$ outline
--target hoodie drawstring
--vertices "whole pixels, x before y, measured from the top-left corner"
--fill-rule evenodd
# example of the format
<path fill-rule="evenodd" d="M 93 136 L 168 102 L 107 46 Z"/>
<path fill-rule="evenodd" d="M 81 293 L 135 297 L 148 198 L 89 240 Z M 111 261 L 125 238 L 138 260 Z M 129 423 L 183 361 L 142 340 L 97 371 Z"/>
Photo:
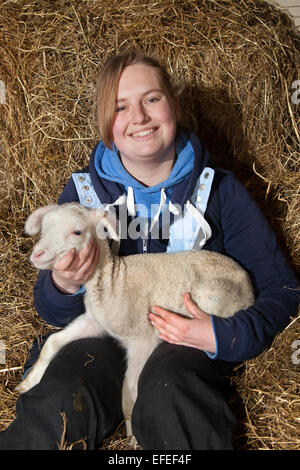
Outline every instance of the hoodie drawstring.
<path fill-rule="evenodd" d="M 167 197 L 164 188 L 161 189 L 161 194 L 159 207 L 151 222 L 150 233 L 152 230 L 159 218 L 160 214 L 164 207 L 166 203 Z M 135 206 L 134 193 L 133 188 L 129 186 L 128 188 L 127 195 L 127 207 L 128 211 L 131 216 L 135 216 L 136 214 Z"/>
<path fill-rule="evenodd" d="M 199 224 L 204 234 L 204 239 L 203 239 L 199 242 L 199 246 L 202 248 L 208 239 L 211 237 L 212 233 L 211 229 L 209 225 L 200 211 L 188 200 L 186 203 L 186 209 Z"/>
<path fill-rule="evenodd" d="M 150 232 L 152 231 L 155 225 L 159 218 L 160 214 L 166 203 L 167 198 L 164 187 L 163 189 L 162 187 L 161 191 L 160 204 L 157 212 L 153 218 L 151 223 Z"/>
<path fill-rule="evenodd" d="M 198 243 L 201 248 L 212 235 L 211 229 L 209 225 L 200 211 L 188 200 L 186 203 L 186 209 L 190 214 L 199 224 L 204 234 L 204 238 Z M 126 203 L 128 212 L 131 216 L 135 216 L 136 214 L 134 195 L 133 187 L 128 186 L 127 197 L 125 193 L 117 199 L 114 203 L 105 205 L 105 210 L 109 211 L 111 207 L 119 205 Z M 161 212 L 166 204 L 167 197 L 166 195 L 165 188 L 162 188 L 159 207 L 151 222 L 150 232 L 152 231 L 159 218 Z M 175 215 L 179 215 L 179 211 L 177 207 L 169 201 L 168 207 L 170 212 Z"/>
<path fill-rule="evenodd" d="M 112 207 L 122 205 L 126 202 L 126 196 L 127 195 L 123 194 L 114 202 L 110 204 L 107 204 L 103 206 L 105 211 L 109 212 Z"/>
<path fill-rule="evenodd" d="M 128 188 L 127 203 L 127 207 L 128 211 L 131 216 L 135 216 L 136 214 L 135 205 L 133 188 L 129 186 Z"/>

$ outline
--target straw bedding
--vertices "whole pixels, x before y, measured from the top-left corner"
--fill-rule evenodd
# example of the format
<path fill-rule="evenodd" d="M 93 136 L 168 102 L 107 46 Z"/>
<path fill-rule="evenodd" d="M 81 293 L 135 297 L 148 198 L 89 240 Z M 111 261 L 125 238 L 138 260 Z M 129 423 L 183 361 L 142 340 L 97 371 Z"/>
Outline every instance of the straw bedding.
<path fill-rule="evenodd" d="M 23 364 L 33 339 L 51 329 L 35 313 L 32 302 L 32 289 L 37 273 L 27 260 L 33 240 L 26 237 L 23 231 L 24 220 L 34 208 L 56 200 L 72 171 L 86 165 L 91 150 L 98 138 L 93 116 L 95 83 L 99 66 L 111 54 L 132 46 L 139 47 L 162 58 L 182 89 L 183 121 L 195 130 L 221 165 L 234 171 L 257 200 L 277 234 L 280 243 L 293 269 L 300 270 L 299 215 L 300 199 L 299 106 L 292 101 L 292 83 L 300 77 L 299 39 L 291 19 L 275 7 L 258 0 L 167 0 L 157 1 L 105 0 L 67 1 L 7 0 L 0 5 L 0 78 L 6 85 L 6 104 L 0 104 L 0 238 L 0 338 L 6 345 L 6 363 L 0 365 L 0 431 L 14 419 L 16 398 L 13 389 L 20 379 Z M 290 327 L 278 335 L 270 349 L 238 370 L 236 379 L 237 397 L 232 402 L 239 416 L 239 428 L 235 437 L 235 448 L 240 449 L 300 449 L 299 377 L 295 341 L 300 339 L 300 322 L 298 318 Z M 127 448 L 122 429 L 120 435 L 114 436 L 104 444 L 105 448 Z M 62 435 L 61 448 L 67 448 Z"/>

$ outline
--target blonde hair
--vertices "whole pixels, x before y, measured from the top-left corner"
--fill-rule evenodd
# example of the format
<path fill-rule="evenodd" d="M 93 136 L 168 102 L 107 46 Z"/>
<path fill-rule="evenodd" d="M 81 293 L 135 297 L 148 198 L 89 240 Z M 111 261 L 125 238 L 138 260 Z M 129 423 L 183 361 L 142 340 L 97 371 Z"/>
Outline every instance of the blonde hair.
<path fill-rule="evenodd" d="M 113 141 L 112 129 L 115 117 L 116 102 L 119 80 L 124 68 L 130 65 L 143 64 L 153 67 L 157 70 L 162 87 L 170 100 L 175 102 L 176 97 L 176 93 L 171 83 L 169 75 L 164 67 L 155 59 L 145 54 L 139 50 L 132 49 L 114 56 L 107 61 L 100 72 L 98 78 L 96 92 L 96 117 L 101 138 L 107 147 L 111 149 Z"/>

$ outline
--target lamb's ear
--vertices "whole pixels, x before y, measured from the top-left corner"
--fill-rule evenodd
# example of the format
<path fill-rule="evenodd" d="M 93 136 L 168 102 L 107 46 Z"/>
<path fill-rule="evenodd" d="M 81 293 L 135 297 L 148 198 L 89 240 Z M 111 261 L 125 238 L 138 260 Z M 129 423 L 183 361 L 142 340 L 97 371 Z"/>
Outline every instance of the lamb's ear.
<path fill-rule="evenodd" d="M 34 235 L 40 232 L 41 230 L 43 217 L 51 210 L 57 207 L 57 205 L 49 205 L 42 207 L 35 210 L 27 219 L 25 223 L 25 232 L 29 235 Z"/>
<path fill-rule="evenodd" d="M 111 238 L 114 240 L 118 241 L 120 240 L 117 232 L 117 220 L 114 214 L 110 213 L 100 210 L 96 210 L 96 221 L 97 219 L 96 228 L 96 234 L 99 239 Z"/>

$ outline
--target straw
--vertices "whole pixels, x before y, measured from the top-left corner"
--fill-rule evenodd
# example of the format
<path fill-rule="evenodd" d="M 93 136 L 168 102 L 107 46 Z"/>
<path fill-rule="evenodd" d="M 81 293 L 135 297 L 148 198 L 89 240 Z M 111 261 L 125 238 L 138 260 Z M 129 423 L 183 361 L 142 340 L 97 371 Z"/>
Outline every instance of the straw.
<path fill-rule="evenodd" d="M 13 391 L 21 377 L 22 367 L 34 338 L 53 330 L 40 319 L 34 309 L 32 291 L 37 273 L 27 260 L 34 240 L 26 237 L 23 230 L 25 218 L 37 207 L 55 202 L 72 172 L 88 164 L 89 156 L 98 136 L 93 116 L 95 85 L 99 68 L 109 55 L 131 47 L 139 47 L 163 60 L 177 83 L 183 88 L 181 99 L 183 123 L 195 130 L 219 165 L 235 172 L 253 196 L 267 217 L 291 266 L 298 272 L 300 264 L 299 198 L 300 188 L 299 105 L 297 101 L 296 80 L 300 79 L 299 36 L 288 14 L 262 0 L 148 0 L 82 0 L 41 2 L 36 0 L 8 1 L 0 4 L 0 81 L 5 84 L 6 99 L 0 103 L 0 272 L 0 338 L 6 345 L 6 363 L 0 365 L 0 430 L 5 428 L 15 417 L 16 396 Z M 234 443 L 238 448 L 257 449 L 300 449 L 298 400 L 299 366 L 291 363 L 292 345 L 300 336 L 298 321 L 278 336 L 269 351 L 245 364 L 245 369 L 239 369 L 237 387 L 242 406 L 238 411 L 240 427 Z M 117 440 L 112 436 L 113 442 L 105 444 L 111 448 Z"/>

